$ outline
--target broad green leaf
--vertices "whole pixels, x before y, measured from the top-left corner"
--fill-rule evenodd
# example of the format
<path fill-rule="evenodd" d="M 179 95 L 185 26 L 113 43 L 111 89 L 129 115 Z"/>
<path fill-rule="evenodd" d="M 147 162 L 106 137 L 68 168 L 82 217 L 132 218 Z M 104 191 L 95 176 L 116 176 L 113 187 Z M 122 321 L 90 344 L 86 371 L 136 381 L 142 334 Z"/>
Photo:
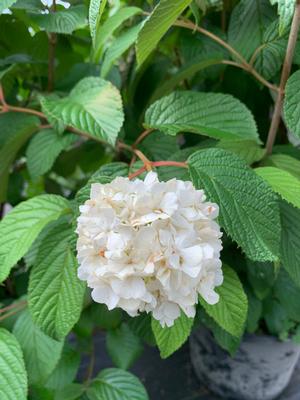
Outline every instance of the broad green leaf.
<path fill-rule="evenodd" d="M 273 10 L 269 0 L 261 0 L 257 1 L 241 0 L 235 7 L 231 15 L 228 31 L 228 40 L 232 47 L 234 48 L 248 60 L 250 59 L 254 52 L 263 42 L 264 31 L 268 26 L 276 17 L 274 10 Z"/>
<path fill-rule="evenodd" d="M 153 132 L 149 135 L 139 144 L 139 148 L 150 160 L 157 161 L 170 159 L 174 154 L 179 151 L 178 138 L 166 135 L 158 131 L 155 132 Z"/>
<path fill-rule="evenodd" d="M 276 278 L 276 272 L 275 268 L 274 263 L 270 262 L 254 262 L 248 259 L 246 265 L 247 277 L 249 282 L 251 286 L 254 293 L 258 299 L 263 300 L 269 295 L 272 289 L 274 282 Z"/>
<path fill-rule="evenodd" d="M 246 324 L 246 331 L 249 333 L 254 333 L 258 330 L 259 326 L 259 322 L 262 316 L 263 307 L 262 302 L 262 301 L 257 298 L 252 292 L 249 288 L 246 292 L 247 293 L 248 305 L 248 312 Z"/>
<path fill-rule="evenodd" d="M 0 396 L 1 400 L 27 400 L 27 376 L 22 351 L 17 339 L 13 335 L 3 328 L 0 328 Z"/>
<path fill-rule="evenodd" d="M 220 297 L 219 301 L 216 305 L 211 305 L 205 302 L 201 295 L 199 298 L 200 303 L 208 314 L 220 327 L 233 336 L 240 337 L 244 331 L 248 310 L 248 306 L 247 297 L 243 289 L 243 287 L 235 271 L 227 266 L 223 265 L 224 283 L 216 289 Z"/>
<path fill-rule="evenodd" d="M 287 27 L 288 27 L 292 19 L 294 12 L 296 1 L 297 0 L 270 0 L 271 4 L 278 4 L 279 24 L 279 31 L 281 35 Z"/>
<path fill-rule="evenodd" d="M 137 377 L 126 371 L 115 368 L 109 368 L 101 371 L 98 375 L 92 382 L 87 391 L 87 396 L 89 400 L 150 400 L 144 387 Z"/>
<path fill-rule="evenodd" d="M 283 267 L 285 268 L 294 282 L 300 287 L 300 267 L 299 269 L 300 261 L 300 210 L 297 208 L 292 207 L 292 206 L 285 202 L 281 202 L 281 222 L 282 226 L 281 245 L 281 259 Z"/>
<path fill-rule="evenodd" d="M 88 77 L 81 80 L 74 88 L 67 97 L 57 100 L 44 98 L 43 102 L 43 106 L 53 118 L 73 127 L 88 133 L 96 138 L 102 139 L 112 145 L 114 145 L 124 119 L 123 109 L 121 97 L 119 91 L 109 82 L 97 77 Z"/>
<path fill-rule="evenodd" d="M 291 328 L 293 328 L 295 323 L 290 318 L 286 310 L 279 301 L 275 298 L 268 298 L 264 303 L 264 319 L 267 325 L 267 330 L 268 328 L 269 333 L 275 336 L 279 336 L 283 340 L 287 340 L 289 336 L 289 332 Z"/>
<path fill-rule="evenodd" d="M 146 112 L 145 119 L 145 127 L 150 128 L 157 129 L 167 134 L 174 135 L 180 132 L 190 132 L 208 136 L 217 139 L 239 139 L 252 140 L 259 143 L 259 139 L 255 122 L 251 113 L 241 102 L 230 95 L 184 91 L 176 92 L 159 100 L 150 106 Z"/>
<path fill-rule="evenodd" d="M 138 36 L 136 47 L 138 65 L 141 66 L 156 47 L 163 36 L 190 3 L 193 0 L 160 0 L 160 1 L 146 21 Z"/>
<path fill-rule="evenodd" d="M 50 170 L 59 154 L 68 147 L 76 140 L 76 136 L 72 134 L 63 135 L 58 135 L 54 130 L 50 129 L 45 129 L 36 134 L 30 142 L 26 152 L 27 162 L 28 169 L 32 178 L 32 179 L 36 179 L 40 176 L 46 173 Z"/>
<path fill-rule="evenodd" d="M 142 25 L 143 24 L 139 24 L 129 29 L 116 38 L 106 52 L 104 58 L 101 70 L 101 78 L 105 78 L 108 74 L 113 66 L 116 60 L 120 58 L 122 54 L 126 52 L 135 42 Z"/>
<path fill-rule="evenodd" d="M 287 126 L 291 131 L 294 135 L 300 138 L 300 69 L 293 74 L 289 78 L 285 89 L 284 108 L 284 115 Z"/>
<path fill-rule="evenodd" d="M 264 160 L 263 165 L 275 167 L 288 172 L 297 178 L 300 179 L 300 160 L 297 159 L 287 154 L 272 154 Z M 299 155 L 300 155 L 300 151 L 298 150 L 299 151 Z"/>
<path fill-rule="evenodd" d="M 186 341 L 190 335 L 194 320 L 193 318 L 189 318 L 181 311 L 181 316 L 175 320 L 174 325 L 170 327 L 166 327 L 162 328 L 159 321 L 153 318 L 151 323 L 156 342 L 160 351 L 161 358 L 167 358 L 182 346 Z"/>
<path fill-rule="evenodd" d="M 109 48 L 107 45 L 107 42 L 111 36 L 115 31 L 117 29 L 128 19 L 142 12 L 141 8 L 135 7 L 123 7 L 110 17 L 101 25 L 98 28 L 96 33 L 94 55 L 94 59 L 98 61 L 101 55 L 101 53 L 105 45 Z"/>
<path fill-rule="evenodd" d="M 95 44 L 96 36 L 100 21 L 102 15 L 107 2 L 107 0 L 92 0 L 90 1 L 89 10 L 89 25 L 92 39 L 94 44 Z"/>
<path fill-rule="evenodd" d="M 152 333 L 151 323 L 151 319 L 152 321 L 151 315 L 146 313 L 143 313 L 138 316 L 133 318 L 128 319 L 128 324 L 132 331 L 137 335 L 145 342 L 150 345 L 154 346 L 156 343 L 153 332 Z"/>
<path fill-rule="evenodd" d="M 76 377 L 80 362 L 80 356 L 79 352 L 75 350 L 69 345 L 65 343 L 61 357 L 53 372 L 47 380 L 45 387 L 57 390 L 61 390 L 68 385 L 71 384 Z"/>
<path fill-rule="evenodd" d="M 77 383 L 73 383 L 69 385 L 68 385 L 63 388 L 56 391 L 55 390 L 54 400 L 75 400 L 79 399 L 83 400 L 84 398 L 82 396 L 85 391 L 85 386 Z"/>
<path fill-rule="evenodd" d="M 288 31 L 282 36 L 279 35 L 278 26 L 278 22 L 276 19 L 265 31 L 262 38 L 262 42 L 259 49 L 254 56 L 252 60 L 254 63 L 254 68 L 260 73 L 268 80 L 278 73 L 280 69 L 284 59 L 286 51 L 288 39 Z"/>
<path fill-rule="evenodd" d="M 190 78 L 194 76 L 198 72 L 211 66 L 219 64 L 222 60 L 222 57 L 219 58 L 215 57 L 213 58 L 196 60 L 192 60 L 188 65 L 185 65 L 179 69 L 177 73 L 173 75 L 168 79 L 156 88 L 152 96 L 150 101 L 151 103 L 157 100 L 163 96 L 170 94 L 176 87 L 178 85 L 185 80 Z"/>
<path fill-rule="evenodd" d="M 221 140 L 217 143 L 216 147 L 221 149 L 228 150 L 236 154 L 241 158 L 248 164 L 250 165 L 261 160 L 265 153 L 265 149 L 261 148 L 255 141 L 247 140 L 242 140 L 236 139 L 238 140 Z"/>
<path fill-rule="evenodd" d="M 296 207 L 300 208 L 300 180 L 288 172 L 274 167 L 261 167 L 255 169 L 255 172 L 267 182 L 268 182 L 274 191 L 279 194 L 282 198 Z"/>
<path fill-rule="evenodd" d="M 123 323 L 119 328 L 112 330 L 108 330 L 106 337 L 106 347 L 109 354 L 115 366 L 122 369 L 126 369 L 130 368 L 133 364 L 139 357 L 143 351 L 143 347 L 141 342 L 138 336 L 136 336 L 127 324 Z"/>
<path fill-rule="evenodd" d="M 191 177 L 196 189 L 204 189 L 209 200 L 217 203 L 220 208 L 219 222 L 226 232 L 242 249 L 249 258 L 255 261 L 274 261 L 279 259 L 280 225 L 278 198 L 266 182 L 251 169 L 237 156 L 225 150 L 215 149 L 200 150 L 189 157 L 188 164 Z"/>
<path fill-rule="evenodd" d="M 28 200 L 21 203 L 6 215 L 4 219 L 0 223 L 0 283 L 9 275 L 11 269 L 26 253 L 43 228 L 50 222 L 59 218 L 59 216 L 70 211 L 69 206 L 69 202 L 65 199 L 56 195 L 45 194 Z"/>
<path fill-rule="evenodd" d="M 37 129 L 39 121 L 36 117 L 25 115 L 24 114 L 20 116 L 13 113 L 8 113 L 4 115 L 1 115 L 0 120 L 1 133 L 0 134 L 0 161 L 1 159 L 0 168 L 0 203 L 6 200 L 7 190 L 10 168 L 19 151 Z"/>
<path fill-rule="evenodd" d="M 59 10 L 55 13 L 41 14 L 34 13 L 30 14 L 31 19 L 41 28 L 50 33 L 52 32 L 62 34 L 70 34 L 77 29 L 84 28 L 82 27 L 86 26 L 87 10 L 84 5 L 77 5 L 70 8 L 66 10 Z"/>
<path fill-rule="evenodd" d="M 73 232 L 71 228 L 66 222 L 56 224 L 51 231 L 50 231 L 40 246 L 36 262 L 31 272 L 28 291 L 29 295 L 28 301 L 30 310 L 34 321 L 47 335 L 59 340 L 65 337 L 70 331 L 79 318 L 82 309 L 85 284 L 77 278 L 77 262 L 75 257 L 71 250 L 70 240 Z M 59 232 L 65 232 L 65 238 L 61 238 Z"/>
<path fill-rule="evenodd" d="M 300 322 L 300 287 L 295 284 L 291 279 L 288 273 L 285 269 L 281 268 L 274 286 L 274 294 L 284 308 L 289 317 L 295 321 Z"/>
<path fill-rule="evenodd" d="M 1 0 L 0 7 L 0 14 L 5 10 L 12 6 L 17 0 Z"/>
<path fill-rule="evenodd" d="M 63 346 L 63 343 L 55 340 L 44 334 L 33 322 L 29 311 L 25 311 L 18 319 L 14 327 L 13 332 L 21 346 L 24 355 L 25 363 L 29 381 L 30 384 L 38 384 L 43 385 L 54 369 L 60 358 Z"/>

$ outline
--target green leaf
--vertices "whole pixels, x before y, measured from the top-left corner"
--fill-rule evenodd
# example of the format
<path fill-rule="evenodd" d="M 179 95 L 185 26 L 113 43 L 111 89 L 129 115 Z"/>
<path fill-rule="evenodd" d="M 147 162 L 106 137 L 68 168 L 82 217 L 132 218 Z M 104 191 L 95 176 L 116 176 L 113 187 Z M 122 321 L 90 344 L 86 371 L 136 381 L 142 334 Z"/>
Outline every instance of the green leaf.
<path fill-rule="evenodd" d="M 47 335 L 59 340 L 66 336 L 80 317 L 85 289 L 84 283 L 77 278 L 77 262 L 75 257 L 71 250 L 70 240 L 73 233 L 71 226 L 64 222 L 57 223 L 44 239 L 43 243 L 40 246 L 36 262 L 31 272 L 28 291 L 29 295 L 28 301 L 30 310 L 34 321 Z M 60 232 L 65 232 L 65 238 L 61 237 Z"/>
<path fill-rule="evenodd" d="M 100 21 L 102 15 L 107 2 L 107 0 L 92 0 L 90 1 L 89 10 L 89 23 L 91 35 L 94 44 L 95 44 L 96 36 Z"/>
<path fill-rule="evenodd" d="M 217 139 L 243 139 L 255 141 L 259 143 L 259 139 L 255 122 L 251 113 L 241 102 L 230 95 L 184 91 L 176 92 L 159 100 L 150 106 L 146 112 L 145 119 L 145 127 L 150 128 L 157 129 L 167 134 L 174 135 L 180 132 L 190 132 L 208 136 Z"/>
<path fill-rule="evenodd" d="M 80 354 L 71 347 L 71 346 L 66 344 L 63 349 L 62 356 L 54 370 L 46 382 L 45 387 L 57 390 L 61 390 L 71 383 L 76 377 L 80 362 Z"/>
<path fill-rule="evenodd" d="M 293 327 L 294 323 L 289 317 L 285 309 L 277 299 L 272 298 L 268 298 L 264 305 L 264 318 L 266 322 L 268 330 L 271 335 L 282 337 L 284 339 L 288 339 L 289 334 L 289 330 Z"/>
<path fill-rule="evenodd" d="M 181 311 L 181 316 L 175 320 L 173 327 L 166 327 L 162 328 L 159 321 L 152 318 L 152 322 L 151 324 L 155 339 L 160 351 L 161 358 L 167 358 L 182 346 L 186 341 L 190 335 L 194 320 L 193 318 L 189 318 Z"/>
<path fill-rule="evenodd" d="M 284 107 L 284 113 L 285 121 L 288 127 L 294 135 L 300 138 L 300 69 L 290 76 L 287 82 L 285 90 Z"/>
<path fill-rule="evenodd" d="M 261 160 L 265 153 L 265 149 L 261 148 L 255 141 L 247 140 L 242 140 L 236 139 L 238 140 L 221 140 L 217 143 L 216 147 L 221 149 L 228 150 L 236 154 L 241 158 L 248 164 L 250 165 Z"/>
<path fill-rule="evenodd" d="M 215 305 L 211 305 L 205 302 L 203 298 L 199 297 L 199 301 L 207 313 L 220 327 L 233 336 L 240 337 L 244 331 L 246 319 L 247 318 L 248 306 L 247 297 L 243 289 L 243 287 L 235 271 L 223 264 L 224 283 L 215 290 L 219 294 L 220 298 L 219 302 Z"/>
<path fill-rule="evenodd" d="M 62 34 L 72 34 L 76 30 L 86 26 L 87 8 L 83 5 L 78 5 L 70 7 L 66 10 L 59 10 L 54 13 L 51 12 L 47 14 L 35 13 L 30 13 L 30 18 L 41 28 L 50 33 L 52 32 Z"/>
<path fill-rule="evenodd" d="M 158 131 L 156 131 L 147 136 L 139 145 L 139 149 L 150 159 L 154 161 L 166 160 L 173 156 L 179 149 L 178 141 L 176 137 L 168 136 Z"/>
<path fill-rule="evenodd" d="M 109 82 L 97 77 L 88 77 L 83 79 L 73 88 L 68 97 L 57 100 L 44 98 L 43 103 L 44 108 L 53 118 L 73 127 L 88 133 L 92 136 L 96 138 L 102 139 L 112 145 L 114 145 L 123 122 L 124 117 L 121 97 L 119 91 Z"/>
<path fill-rule="evenodd" d="M 255 172 L 267 182 L 268 182 L 274 191 L 279 194 L 282 198 L 296 207 L 300 208 L 300 180 L 295 177 L 288 172 L 274 167 L 262 167 L 257 169 L 256 167 Z"/>
<path fill-rule="evenodd" d="M 19 344 L 16 338 L 6 330 L 0 327 L 0 396 L 1 400 L 27 400 L 27 376 L 22 352 Z"/>
<path fill-rule="evenodd" d="M 13 332 L 20 344 L 23 351 L 28 378 L 30 384 L 44 384 L 46 379 L 48 378 L 54 369 L 61 355 L 63 343 L 55 340 L 46 335 L 34 324 L 28 311 L 25 311 L 18 319 L 14 327 Z"/>
<path fill-rule="evenodd" d="M 295 321 L 300 322 L 300 287 L 295 284 L 291 279 L 289 275 L 285 269 L 281 268 L 274 286 L 274 294 L 284 308 L 289 317 Z"/>
<path fill-rule="evenodd" d="M 279 258 L 280 224 L 278 201 L 277 197 L 268 184 L 251 169 L 238 157 L 234 154 L 221 149 L 209 149 L 198 151 L 189 157 L 188 164 L 191 177 L 196 189 L 204 189 L 209 200 L 217 203 L 220 208 L 219 222 L 229 236 L 238 243 L 249 258 L 255 261 L 275 261 Z"/>
<path fill-rule="evenodd" d="M 264 160 L 263 165 L 275 167 L 288 172 L 297 178 L 300 179 L 300 161 L 297 159 L 292 157 L 292 156 L 285 154 L 272 154 Z"/>
<path fill-rule="evenodd" d="M 279 31 L 281 35 L 284 31 L 289 25 L 292 19 L 294 12 L 296 1 L 297 0 L 270 0 L 271 4 L 275 4 L 278 3 L 279 25 Z"/>
<path fill-rule="evenodd" d="M 193 0 L 160 0 L 160 1 L 146 21 L 142 29 L 139 34 L 136 46 L 137 58 L 138 64 L 140 67 L 156 47 L 160 40 L 180 15 L 191 2 Z"/>
<path fill-rule="evenodd" d="M 12 6 L 17 0 L 1 0 L 0 9 L 0 14 L 5 10 Z"/>
<path fill-rule="evenodd" d="M 143 347 L 140 340 L 138 336 L 136 336 L 127 324 L 123 323 L 120 327 L 114 330 L 108 330 L 106 337 L 106 347 L 109 354 L 115 366 L 122 369 L 126 369 L 130 368 L 133 364 L 139 357 L 143 351 Z"/>
<path fill-rule="evenodd" d="M 254 262 L 250 260 L 247 260 L 247 277 L 250 284 L 257 298 L 261 300 L 265 299 L 270 293 L 272 289 L 274 282 L 276 278 L 276 271 L 273 263 L 269 262 Z"/>
<path fill-rule="evenodd" d="M 69 211 L 69 202 L 60 196 L 47 194 L 33 198 L 21 203 L 6 215 L 0 224 L 0 283 L 9 275 L 11 269 L 26 253 L 43 228 L 50 222 L 57 219 L 61 215 Z"/>
<path fill-rule="evenodd" d="M 5 202 L 6 197 L 9 175 L 11 165 L 15 159 L 19 151 L 36 130 L 39 123 L 39 121 L 36 117 L 25 115 L 18 116 L 14 119 L 16 113 L 8 113 L 0 117 L 0 124 L 2 132 L 0 134 L 0 183 L 1 181 L 0 190 L 0 203 Z"/>
<path fill-rule="evenodd" d="M 58 135 L 54 130 L 50 129 L 45 129 L 36 134 L 32 140 L 31 140 L 26 152 L 27 162 L 28 169 L 33 180 L 46 173 L 50 170 L 59 154 L 68 147 L 76 140 L 76 136 L 71 134 L 63 135 Z"/>
<path fill-rule="evenodd" d="M 235 49 L 248 60 L 250 59 L 254 52 L 263 42 L 264 31 L 268 26 L 276 17 L 273 8 L 268 0 L 251 1 L 247 0 L 241 0 L 235 7 L 231 15 L 228 31 L 228 40 L 231 46 Z"/>
<path fill-rule="evenodd" d="M 295 208 L 283 201 L 280 206 L 281 210 L 281 222 L 282 226 L 281 245 L 281 260 L 283 266 L 289 274 L 292 280 L 300 287 L 300 267 L 299 269 L 300 261 L 300 210 L 297 208 Z"/>
<path fill-rule="evenodd" d="M 153 332 L 152 333 L 151 322 L 151 315 L 144 312 L 138 316 L 133 318 L 128 319 L 128 324 L 132 331 L 137 335 L 145 342 L 150 345 L 154 346 L 156 343 Z"/>
<path fill-rule="evenodd" d="M 254 56 L 252 60 L 254 63 L 254 68 L 260 73 L 268 80 L 278 73 L 280 69 L 284 59 L 286 51 L 288 39 L 288 32 L 282 36 L 279 35 L 278 26 L 278 22 L 276 19 L 272 24 L 268 26 L 264 33 L 262 38 L 262 42 L 259 49 Z"/>
<path fill-rule="evenodd" d="M 144 387 L 137 377 L 126 371 L 114 368 L 109 368 L 101 371 L 98 375 L 92 382 L 87 391 L 87 396 L 89 400 L 150 400 Z"/>
<path fill-rule="evenodd" d="M 54 396 L 54 400 L 72 400 L 83 399 L 85 398 L 80 396 L 85 392 L 85 387 L 82 385 L 77 383 L 73 383 L 73 384 L 68 385 L 61 389 L 56 391 Z"/>
<path fill-rule="evenodd" d="M 124 7 L 119 9 L 116 13 L 107 19 L 103 24 L 98 27 L 96 34 L 95 40 L 94 59 L 98 61 L 101 55 L 101 53 L 105 45 L 107 46 L 107 42 L 112 34 L 127 20 L 132 17 L 142 12 L 141 8 L 135 7 Z"/>
<path fill-rule="evenodd" d="M 246 324 L 246 331 L 249 333 L 254 333 L 258 330 L 260 318 L 262 317 L 262 301 L 257 298 L 252 292 L 250 289 L 246 291 L 247 295 L 248 303 L 248 312 Z"/>
<path fill-rule="evenodd" d="M 143 24 L 139 24 L 129 29 L 125 32 L 118 36 L 110 46 L 106 52 L 104 58 L 101 70 L 101 75 L 100 73 L 101 78 L 106 78 L 108 74 L 113 66 L 116 60 L 118 60 L 121 56 L 124 53 L 134 44 L 137 38 L 139 32 Z"/>

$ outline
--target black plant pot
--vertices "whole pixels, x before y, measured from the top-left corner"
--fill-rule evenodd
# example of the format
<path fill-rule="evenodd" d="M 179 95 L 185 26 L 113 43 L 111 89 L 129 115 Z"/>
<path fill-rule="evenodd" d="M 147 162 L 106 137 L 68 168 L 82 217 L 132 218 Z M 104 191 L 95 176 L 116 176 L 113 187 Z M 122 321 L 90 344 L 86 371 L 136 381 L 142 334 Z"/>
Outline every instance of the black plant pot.
<path fill-rule="evenodd" d="M 233 358 L 219 347 L 212 335 L 207 329 L 201 327 L 190 336 L 190 353 L 192 362 L 195 372 L 198 377 L 211 391 L 220 396 L 227 399 L 244 400 L 273 400 L 287 387 L 300 355 L 300 346 L 297 345 L 290 341 L 282 342 L 271 336 L 263 335 L 246 335 L 243 340 L 238 351 Z"/>

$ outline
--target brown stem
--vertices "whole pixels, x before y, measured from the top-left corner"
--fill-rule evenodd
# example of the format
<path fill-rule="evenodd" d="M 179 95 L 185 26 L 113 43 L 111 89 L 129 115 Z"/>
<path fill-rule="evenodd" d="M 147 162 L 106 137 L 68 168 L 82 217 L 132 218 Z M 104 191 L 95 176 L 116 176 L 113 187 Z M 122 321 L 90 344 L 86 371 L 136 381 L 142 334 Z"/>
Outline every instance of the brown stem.
<path fill-rule="evenodd" d="M 0 106 L 0 110 L 5 111 L 3 112 L 13 111 L 17 112 L 26 113 L 38 116 L 40 118 L 46 119 L 46 117 L 43 113 L 36 110 L 27 108 L 19 107 L 8 105 L 4 106 Z"/>
<path fill-rule="evenodd" d="M 54 84 L 55 66 L 55 56 L 57 39 L 57 35 L 54 33 L 49 33 L 48 40 L 49 51 L 48 52 L 48 92 L 52 92 L 54 88 Z M 56 0 L 53 0 L 52 6 L 50 10 L 50 12 L 55 13 L 56 11 Z"/>
<path fill-rule="evenodd" d="M 3 106 L 3 108 L 7 107 L 7 103 L 6 103 L 4 94 L 2 85 L 0 82 L 0 102 Z"/>
<path fill-rule="evenodd" d="M 205 35 L 213 40 L 225 48 L 239 61 L 238 63 L 233 61 L 223 62 L 222 63 L 236 66 L 245 70 L 251 74 L 259 81 L 266 86 L 272 90 L 277 91 L 279 90 L 277 86 L 274 85 L 269 82 L 254 69 L 252 65 L 248 63 L 246 59 L 236 50 L 230 45 L 219 37 L 203 28 L 198 26 L 191 21 L 177 20 L 174 25 L 197 31 Z"/>
<path fill-rule="evenodd" d="M 279 92 L 276 99 L 274 111 L 268 135 L 266 146 L 266 153 L 271 154 L 280 122 L 282 110 L 284 95 L 285 86 L 291 71 L 292 64 L 294 52 L 297 40 L 300 22 L 300 0 L 298 0 L 296 5 L 289 36 L 287 48 L 282 70 L 279 88 Z"/>
<path fill-rule="evenodd" d="M 139 143 L 140 143 L 150 134 L 155 130 L 153 129 L 148 129 L 146 130 L 141 133 L 133 144 L 132 146 L 133 148 L 137 147 Z"/>
<path fill-rule="evenodd" d="M 150 162 L 152 167 L 171 166 L 177 167 L 188 168 L 187 164 L 186 162 L 168 161 L 158 161 L 154 162 Z M 132 179 L 138 176 L 146 171 L 146 167 L 145 165 L 138 170 L 128 176 L 129 179 Z"/>
<path fill-rule="evenodd" d="M 17 303 L 10 304 L 9 306 L 4 307 L 0 309 L 0 314 L 5 312 L 19 307 L 27 304 L 27 303 L 25 300 Z"/>
<path fill-rule="evenodd" d="M 23 306 L 21 307 L 16 308 L 0 317 L 0 321 L 4 320 L 9 317 L 17 313 L 23 309 L 25 307 Z"/>

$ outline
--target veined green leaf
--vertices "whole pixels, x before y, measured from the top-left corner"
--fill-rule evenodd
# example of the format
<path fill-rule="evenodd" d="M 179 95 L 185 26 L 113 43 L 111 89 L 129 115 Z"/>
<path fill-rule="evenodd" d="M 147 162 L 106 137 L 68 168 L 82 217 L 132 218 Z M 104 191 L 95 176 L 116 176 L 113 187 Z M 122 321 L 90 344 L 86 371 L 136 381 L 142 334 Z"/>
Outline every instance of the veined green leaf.
<path fill-rule="evenodd" d="M 108 330 L 106 337 L 106 347 L 109 354 L 113 362 L 116 367 L 124 369 L 128 369 L 141 354 L 143 350 L 143 346 L 138 336 L 135 335 L 127 324 L 123 323 L 119 328 Z"/>
<path fill-rule="evenodd" d="M 11 333 L 0 327 L 0 396 L 1 400 L 27 400 L 27 376 L 22 352 L 19 344 L 16 338 Z"/>
<path fill-rule="evenodd" d="M 221 149 L 228 150 L 236 154 L 241 158 L 246 161 L 247 164 L 251 165 L 252 163 L 260 161 L 263 157 L 265 153 L 265 149 L 260 147 L 257 142 L 249 140 L 242 140 L 236 139 L 238 140 L 221 140 L 217 143 L 216 147 Z"/>
<path fill-rule="evenodd" d="M 54 130 L 50 129 L 45 129 L 36 134 L 32 140 L 31 140 L 26 152 L 27 162 L 28 169 L 32 178 L 32 179 L 36 179 L 40 176 L 46 173 L 50 170 L 59 154 L 76 140 L 76 136 L 72 134 L 63 135 L 58 135 Z"/>
<path fill-rule="evenodd" d="M 284 115 L 287 126 L 291 131 L 294 135 L 300 138 L 300 69 L 293 74 L 289 78 L 285 89 L 284 108 Z"/>
<path fill-rule="evenodd" d="M 176 92 L 157 101 L 148 108 L 145 117 L 145 127 L 150 128 L 157 129 L 167 134 L 174 135 L 180 132 L 191 132 L 207 136 L 218 139 L 239 139 L 252 140 L 259 143 L 259 139 L 255 122 L 251 113 L 241 102 L 230 95 L 219 94 L 215 93 L 203 93 L 188 91 Z"/>
<path fill-rule="evenodd" d="M 70 331 L 79 318 L 82 308 L 85 285 L 77 276 L 77 262 L 75 257 L 71 250 L 70 239 L 71 241 L 72 230 L 68 224 L 58 222 L 48 234 L 40 246 L 36 262 L 31 272 L 29 286 L 29 296 L 28 300 L 29 306 L 34 322 L 48 335 L 59 340 L 65 337 Z M 65 232 L 65 237 L 63 240 L 58 233 Z"/>
<path fill-rule="evenodd" d="M 300 267 L 299 269 L 300 261 L 300 210 L 294 207 L 283 201 L 282 200 L 280 210 L 281 208 L 281 222 L 282 226 L 281 245 L 281 257 L 283 266 L 289 274 L 291 278 L 296 284 L 300 288 Z"/>
<path fill-rule="evenodd" d="M 278 4 L 279 24 L 279 33 L 282 34 L 291 21 L 293 16 L 296 2 L 296 0 L 270 0 L 271 4 Z"/>
<path fill-rule="evenodd" d="M 160 0 L 160 1 L 146 21 L 138 36 L 136 47 L 138 65 L 141 66 L 155 48 L 163 36 L 190 3 L 193 0 Z"/>
<path fill-rule="evenodd" d="M 1 130 L 0 137 L 0 161 L 1 159 L 0 168 L 0 203 L 6 200 L 7 187 L 8 183 L 10 168 L 17 154 L 22 147 L 37 129 L 39 121 L 36 117 L 29 116 L 24 114 L 20 116 L 13 113 L 8 113 L 0 117 Z"/>
<path fill-rule="evenodd" d="M 280 223 L 278 200 L 276 195 L 265 181 L 261 178 L 236 155 L 222 149 L 211 149 L 201 150 L 191 155 L 188 160 L 189 171 L 193 182 L 197 189 L 204 189 L 209 200 L 217 203 L 220 208 L 219 222 L 229 236 L 235 240 L 249 258 L 255 261 L 274 261 L 279 259 Z"/>
<path fill-rule="evenodd" d="M 273 154 L 269 156 L 264 160 L 263 165 L 275 167 L 288 172 L 297 178 L 300 179 L 300 160 L 297 159 L 287 154 Z M 295 149 L 294 147 L 295 151 L 297 151 L 296 147 Z M 299 151 L 299 155 L 300 155 L 300 151 L 298 150 Z"/>
<path fill-rule="evenodd" d="M 94 59 L 99 60 L 102 50 L 105 45 L 107 41 L 114 32 L 117 29 L 128 19 L 142 12 L 141 8 L 135 7 L 123 7 L 105 21 L 102 26 L 100 24 L 96 33 L 94 55 Z"/>
<path fill-rule="evenodd" d="M 18 319 L 14 327 L 13 332 L 20 344 L 23 351 L 28 377 L 30 384 L 44 384 L 46 380 L 54 369 L 61 355 L 63 343 L 55 340 L 44 334 L 33 322 L 29 311 L 25 311 Z"/>
<path fill-rule="evenodd" d="M 11 269 L 26 253 L 43 228 L 50 222 L 57 219 L 62 214 L 70 211 L 69 202 L 65 199 L 56 195 L 45 194 L 28 200 L 21 203 L 8 213 L 0 223 L 0 283 L 9 275 Z"/>
<path fill-rule="evenodd" d="M 69 96 L 59 100 L 47 99 L 43 99 L 43 106 L 53 118 L 73 127 L 86 132 L 93 136 L 104 140 L 113 145 L 114 145 L 124 119 L 123 109 L 121 97 L 119 91 L 109 82 L 97 77 L 88 77 L 81 80 L 70 93 Z"/>
<path fill-rule="evenodd" d="M 160 351 L 161 358 L 167 358 L 182 346 L 186 341 L 190 335 L 194 320 L 193 318 L 189 318 L 181 311 L 181 316 L 175 320 L 174 325 L 170 327 L 166 327 L 162 328 L 159 321 L 153 318 L 151 324 L 155 339 Z"/>
<path fill-rule="evenodd" d="M 87 391 L 87 396 L 89 400 L 126 400 L 150 400 L 144 387 L 137 377 L 126 371 L 115 368 L 109 368 L 101 371 L 98 375 L 92 382 Z"/>
<path fill-rule="evenodd" d="M 234 48 L 248 60 L 250 59 L 254 52 L 263 42 L 264 31 L 268 26 L 276 17 L 276 15 L 271 5 L 269 0 L 250 1 L 246 0 L 241 0 L 235 7 L 231 15 L 228 32 L 228 39 L 233 48 Z"/>
<path fill-rule="evenodd" d="M 255 172 L 266 181 L 267 181 L 274 191 L 278 193 L 282 198 L 296 207 L 300 208 L 300 180 L 295 177 L 288 172 L 274 167 L 263 167 L 259 168 L 255 168 Z"/>
<path fill-rule="evenodd" d="M 215 305 L 211 305 L 205 302 L 201 296 L 198 298 L 201 304 L 210 317 L 214 319 L 217 324 L 227 332 L 232 335 L 238 337 L 242 335 L 245 325 L 248 309 L 247 297 L 243 289 L 243 287 L 235 271 L 228 267 L 223 265 L 224 283 L 215 290 L 219 294 L 220 298 L 219 302 Z"/>
<path fill-rule="evenodd" d="M 87 398 L 82 396 L 83 395 L 85 391 L 85 387 L 83 384 L 73 383 L 68 385 L 63 388 L 56 391 L 55 392 L 54 400 L 77 400 Z"/>
<path fill-rule="evenodd" d="M 89 23 L 91 35 L 94 44 L 95 44 L 96 34 L 99 26 L 100 20 L 107 2 L 107 0 L 92 0 L 90 1 L 89 12 Z"/>
<path fill-rule="evenodd" d="M 118 36 L 108 49 L 105 54 L 104 59 L 101 70 L 101 77 L 104 78 L 108 75 L 115 61 L 119 59 L 121 55 L 127 51 L 130 47 L 135 42 L 142 25 L 140 24 L 135 26 Z"/>
<path fill-rule="evenodd" d="M 42 14 L 34 13 L 30 14 L 31 19 L 41 28 L 48 32 L 52 32 L 62 34 L 70 34 L 77 29 L 83 28 L 86 24 L 87 14 L 87 8 L 83 5 L 77 5 L 70 8 L 66 10 L 59 10 L 54 13 Z"/>

